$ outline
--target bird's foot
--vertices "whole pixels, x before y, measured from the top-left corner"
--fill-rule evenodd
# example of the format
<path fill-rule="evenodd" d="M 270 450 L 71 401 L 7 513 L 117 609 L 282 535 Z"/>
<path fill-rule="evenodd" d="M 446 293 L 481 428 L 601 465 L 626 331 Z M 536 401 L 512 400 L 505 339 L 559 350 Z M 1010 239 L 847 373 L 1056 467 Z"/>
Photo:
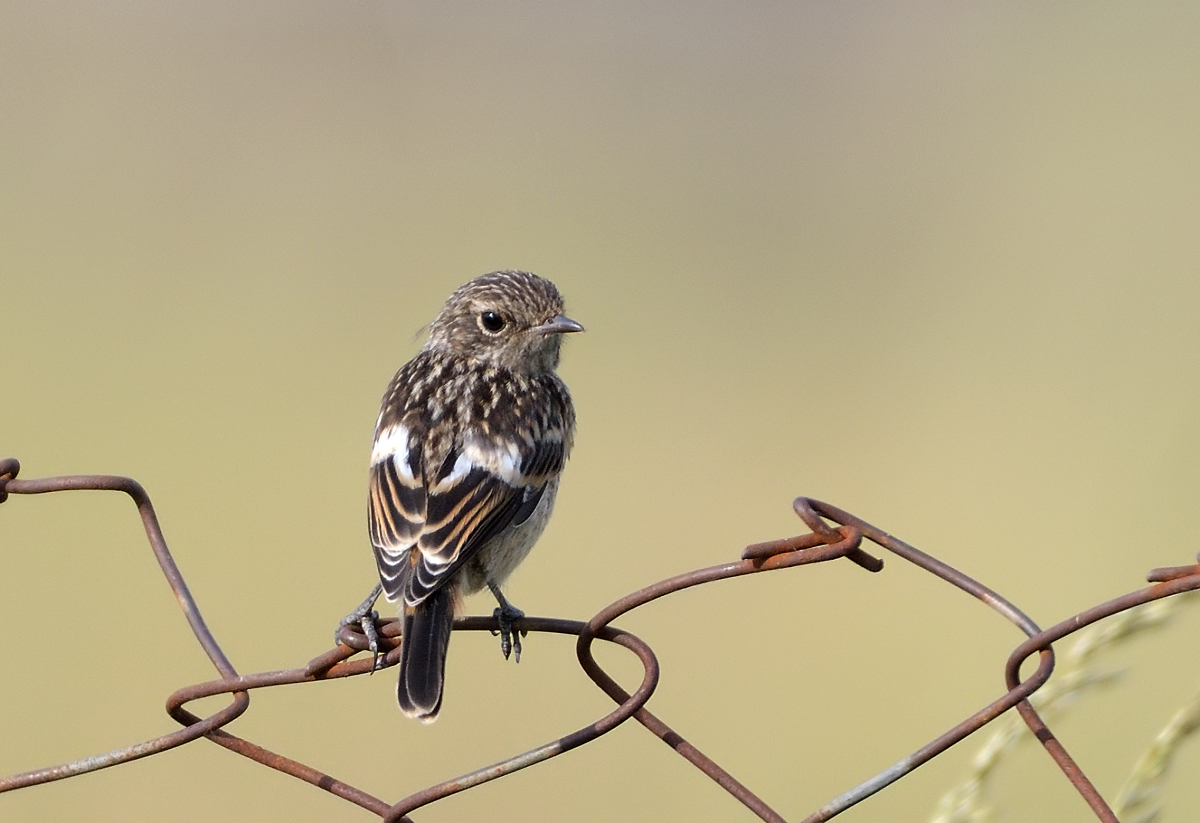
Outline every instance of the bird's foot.
<path fill-rule="evenodd" d="M 529 633 L 525 630 L 514 631 L 514 622 L 524 617 L 524 612 L 506 601 L 505 601 L 493 611 L 493 617 L 498 621 L 498 631 L 492 631 L 493 636 L 499 634 L 502 654 L 507 661 L 511 654 L 515 654 L 515 661 L 519 663 L 522 651 L 521 638 Z"/>
<path fill-rule="evenodd" d="M 339 624 L 339 631 L 342 626 L 358 625 L 367 639 L 368 648 L 372 655 L 372 672 L 383 668 L 383 655 L 380 648 L 379 636 L 376 624 L 379 619 L 378 611 L 374 609 L 374 605 L 381 591 L 381 585 L 377 584 L 367 598 L 353 611 L 342 619 Z M 335 632 L 335 642 L 339 642 L 337 638 L 337 632 Z"/>

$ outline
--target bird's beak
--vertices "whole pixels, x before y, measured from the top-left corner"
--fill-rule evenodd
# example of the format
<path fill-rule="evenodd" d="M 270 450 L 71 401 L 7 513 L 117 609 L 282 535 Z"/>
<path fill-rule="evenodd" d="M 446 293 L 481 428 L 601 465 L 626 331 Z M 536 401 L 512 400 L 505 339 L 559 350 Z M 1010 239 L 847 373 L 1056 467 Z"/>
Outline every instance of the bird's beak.
<path fill-rule="evenodd" d="M 532 328 L 531 331 L 543 335 L 559 334 L 581 332 L 585 330 L 581 324 L 563 315 L 557 315 L 542 324 Z"/>

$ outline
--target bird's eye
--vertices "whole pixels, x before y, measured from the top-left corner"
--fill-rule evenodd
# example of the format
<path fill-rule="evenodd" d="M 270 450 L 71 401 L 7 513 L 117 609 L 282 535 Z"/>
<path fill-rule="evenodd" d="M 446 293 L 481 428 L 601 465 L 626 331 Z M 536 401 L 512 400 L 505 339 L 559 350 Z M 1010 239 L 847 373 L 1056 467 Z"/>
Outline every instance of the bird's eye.
<path fill-rule="evenodd" d="M 494 334 L 499 332 L 505 327 L 506 323 L 505 319 L 498 313 L 491 311 L 485 311 L 480 314 L 479 318 L 479 322 L 482 328 L 486 331 Z"/>

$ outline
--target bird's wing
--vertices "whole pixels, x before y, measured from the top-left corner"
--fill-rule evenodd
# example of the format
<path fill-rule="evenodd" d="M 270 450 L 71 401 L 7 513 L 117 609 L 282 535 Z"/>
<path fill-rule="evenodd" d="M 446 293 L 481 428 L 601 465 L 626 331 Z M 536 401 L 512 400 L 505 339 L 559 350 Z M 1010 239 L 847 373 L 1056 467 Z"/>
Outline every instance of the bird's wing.
<path fill-rule="evenodd" d="M 421 448 L 401 425 L 382 432 L 377 438 L 370 479 L 369 512 L 370 533 L 385 593 L 393 600 L 402 596 L 411 606 L 421 602 L 444 583 L 488 541 L 508 527 L 525 522 L 540 501 L 548 478 L 561 469 L 565 457 L 562 444 L 554 442 L 497 444 L 481 438 L 468 438 L 462 443 L 455 443 L 433 472 L 426 472 Z"/>
<path fill-rule="evenodd" d="M 410 453 L 410 433 L 406 427 L 398 425 L 377 433 L 372 458 L 369 480 L 368 511 L 369 532 L 382 584 L 386 595 L 392 600 L 397 598 L 411 569 L 410 551 L 420 537 L 426 518 L 427 497 L 420 460 L 420 452 Z"/>

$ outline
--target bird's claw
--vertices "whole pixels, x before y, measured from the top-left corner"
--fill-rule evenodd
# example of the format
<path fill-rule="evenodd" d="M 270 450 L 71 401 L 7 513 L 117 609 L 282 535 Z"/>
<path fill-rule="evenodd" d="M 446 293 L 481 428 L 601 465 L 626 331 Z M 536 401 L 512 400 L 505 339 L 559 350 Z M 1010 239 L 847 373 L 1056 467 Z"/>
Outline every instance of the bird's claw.
<path fill-rule="evenodd" d="M 343 618 L 338 627 L 358 625 L 367 641 L 368 650 L 372 653 L 372 672 L 382 669 L 384 655 L 380 645 L 377 623 L 379 619 L 378 610 L 372 610 L 365 614 L 352 613 Z M 338 632 L 335 632 L 335 642 L 340 642 L 337 638 Z"/>
<path fill-rule="evenodd" d="M 522 649 L 521 642 L 521 637 L 527 636 L 527 630 L 514 631 L 513 623 L 525 616 L 523 611 L 505 602 L 504 606 L 494 608 L 493 615 L 498 624 L 498 630 L 492 630 L 493 637 L 498 634 L 500 638 L 501 652 L 506 660 L 515 654 L 515 661 L 519 663 Z"/>
<path fill-rule="evenodd" d="M 372 655 L 372 673 L 383 668 L 383 653 L 380 647 L 379 635 L 376 625 L 379 618 L 379 612 L 373 608 L 374 604 L 380 593 L 381 588 L 378 584 L 373 590 L 371 595 L 352 612 L 344 617 L 340 622 L 339 627 L 351 625 L 358 625 L 366 638 L 369 650 Z M 335 642 L 341 642 L 337 638 L 338 632 L 335 632 Z"/>
<path fill-rule="evenodd" d="M 383 654 L 380 648 L 379 637 L 376 624 L 380 616 L 376 610 L 372 610 L 370 614 L 363 616 L 360 620 L 360 625 L 368 642 L 368 648 L 372 655 L 372 662 L 371 673 L 383 669 Z"/>

